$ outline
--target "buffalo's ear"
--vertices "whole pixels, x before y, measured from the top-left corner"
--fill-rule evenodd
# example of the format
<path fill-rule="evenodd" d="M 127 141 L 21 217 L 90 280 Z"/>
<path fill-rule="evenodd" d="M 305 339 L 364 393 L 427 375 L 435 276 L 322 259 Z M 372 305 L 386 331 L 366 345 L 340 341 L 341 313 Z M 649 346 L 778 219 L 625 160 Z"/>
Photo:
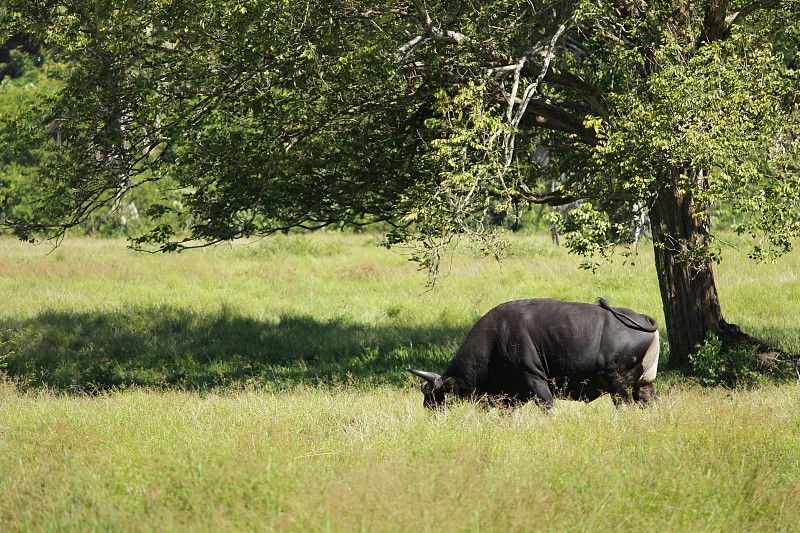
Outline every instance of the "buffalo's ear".
<path fill-rule="evenodd" d="M 442 386 L 443 390 L 447 393 L 451 393 L 454 391 L 455 383 L 455 379 L 452 375 L 443 381 Z"/>

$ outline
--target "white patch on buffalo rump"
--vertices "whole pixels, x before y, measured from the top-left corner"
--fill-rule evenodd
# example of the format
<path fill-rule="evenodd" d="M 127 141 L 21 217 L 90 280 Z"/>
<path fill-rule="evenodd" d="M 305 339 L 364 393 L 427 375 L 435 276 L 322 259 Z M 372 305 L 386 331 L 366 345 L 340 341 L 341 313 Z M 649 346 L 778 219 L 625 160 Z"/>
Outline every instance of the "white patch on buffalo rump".
<path fill-rule="evenodd" d="M 653 339 L 645 354 L 642 362 L 643 372 L 640 381 L 651 383 L 655 380 L 657 372 L 658 362 L 660 349 L 659 338 L 659 332 L 655 331 L 653 335 Z"/>

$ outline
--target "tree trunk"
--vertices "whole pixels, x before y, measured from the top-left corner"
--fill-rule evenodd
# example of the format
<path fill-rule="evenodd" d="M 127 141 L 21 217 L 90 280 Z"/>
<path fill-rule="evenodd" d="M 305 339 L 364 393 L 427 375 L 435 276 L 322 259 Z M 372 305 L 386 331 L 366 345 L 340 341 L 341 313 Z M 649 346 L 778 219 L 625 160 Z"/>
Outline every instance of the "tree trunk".
<path fill-rule="evenodd" d="M 708 252 L 709 216 L 707 208 L 696 203 L 692 190 L 704 182 L 703 172 L 697 172 L 691 177 L 693 185 L 682 190 L 679 184 L 685 171 L 676 168 L 668 180 L 669 184 L 659 191 L 650 212 L 657 273 L 660 287 L 670 350 L 670 363 L 677 366 L 688 366 L 690 354 L 694 352 L 697 344 L 703 342 L 708 331 L 720 335 L 725 323 L 723 319 L 713 275 L 712 261 Z"/>

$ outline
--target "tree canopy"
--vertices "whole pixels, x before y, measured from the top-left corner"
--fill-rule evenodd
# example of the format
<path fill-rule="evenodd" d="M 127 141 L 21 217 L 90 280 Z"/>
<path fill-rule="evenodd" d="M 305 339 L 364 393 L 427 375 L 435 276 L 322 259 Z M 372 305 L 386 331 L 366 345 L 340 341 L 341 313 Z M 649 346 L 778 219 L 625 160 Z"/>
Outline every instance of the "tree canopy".
<path fill-rule="evenodd" d="M 317 228 L 340 223 L 391 223 L 390 243 L 422 242 L 420 262 L 435 270 L 441 249 L 456 235 L 489 240 L 484 215 L 537 203 L 555 205 L 579 202 L 569 218 L 559 220 L 569 248 L 593 261 L 632 241 L 648 218 L 651 225 L 671 347 L 680 362 L 705 334 L 725 330 L 711 268 L 720 253 L 708 216 L 709 205 L 723 200 L 742 215 L 737 230 L 754 236 L 753 257 L 768 261 L 789 250 L 800 229 L 798 62 L 800 4 L 796 0 L 580 1 L 558 2 L 345 1 L 287 2 L 274 0 L 113 2 L 90 0 L 69 3 L 8 0 L 0 10 L 0 19 L 16 34 L 36 35 L 53 56 L 70 62 L 70 73 L 38 125 L 44 157 L 30 210 L 1 209 L 0 222 L 26 238 L 65 230 L 147 183 L 162 192 L 146 213 L 152 224 L 135 242 L 138 246 L 172 250 L 296 227 Z"/>

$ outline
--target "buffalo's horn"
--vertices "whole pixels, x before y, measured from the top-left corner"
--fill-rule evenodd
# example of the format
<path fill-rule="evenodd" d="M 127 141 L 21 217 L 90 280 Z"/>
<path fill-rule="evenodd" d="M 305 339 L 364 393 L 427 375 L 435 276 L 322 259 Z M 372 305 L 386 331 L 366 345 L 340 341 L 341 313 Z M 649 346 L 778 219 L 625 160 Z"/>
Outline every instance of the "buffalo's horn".
<path fill-rule="evenodd" d="M 441 377 L 440 375 L 435 373 L 408 368 L 409 369 L 405 369 L 412 374 L 422 378 L 432 384 Z"/>

